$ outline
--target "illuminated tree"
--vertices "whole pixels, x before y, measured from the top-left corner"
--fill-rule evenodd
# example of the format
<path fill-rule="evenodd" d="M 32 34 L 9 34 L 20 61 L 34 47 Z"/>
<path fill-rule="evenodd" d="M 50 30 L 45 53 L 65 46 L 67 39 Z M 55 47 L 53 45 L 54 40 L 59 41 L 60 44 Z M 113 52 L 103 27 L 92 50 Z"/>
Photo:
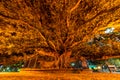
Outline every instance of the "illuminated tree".
<path fill-rule="evenodd" d="M 92 38 L 97 34 L 99 34 L 101 30 L 107 27 L 116 26 L 120 25 L 119 24 L 120 2 L 119 0 L 108 0 L 110 1 L 102 0 L 52 0 L 1 0 L 0 5 L 0 31 L 1 37 L 0 35 L 1 41 L 0 39 L 1 44 L 0 45 L 1 49 L 1 53 L 3 53 L 12 54 L 13 52 L 18 53 L 23 53 L 24 57 L 26 55 L 26 51 L 32 51 L 36 54 L 37 53 L 42 54 L 41 51 L 46 52 L 52 52 L 56 58 L 55 65 L 61 68 L 68 66 L 65 64 L 69 63 L 69 61 L 70 57 L 74 50 L 75 50 L 75 52 L 80 54 L 82 54 L 78 52 L 82 47 L 83 46 L 80 46 L 85 44 Z M 90 48 L 96 55 L 99 51 L 97 52 Z M 83 53 L 87 55 L 87 52 Z M 76 48 L 78 49 L 73 49 Z"/>

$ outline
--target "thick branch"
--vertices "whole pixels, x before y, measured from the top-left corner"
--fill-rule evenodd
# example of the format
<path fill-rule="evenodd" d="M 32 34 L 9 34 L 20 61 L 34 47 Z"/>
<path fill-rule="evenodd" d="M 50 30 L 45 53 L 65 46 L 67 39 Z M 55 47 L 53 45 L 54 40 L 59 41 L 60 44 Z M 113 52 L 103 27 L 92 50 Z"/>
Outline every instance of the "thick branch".
<path fill-rule="evenodd" d="M 79 0 L 74 7 L 71 8 L 66 19 L 67 27 L 71 26 L 70 25 L 69 19 L 70 19 L 71 14 L 79 5 L 81 1 L 82 0 Z"/>
<path fill-rule="evenodd" d="M 55 44 L 51 41 L 49 39 L 48 43 L 49 41 L 50 46 L 52 46 L 52 48 L 53 48 L 55 52 L 57 52 Z"/>
<path fill-rule="evenodd" d="M 79 0 L 76 4 L 75 6 L 70 9 L 70 13 L 74 11 L 79 5 L 81 1 L 82 0 Z"/>
<path fill-rule="evenodd" d="M 94 19 L 98 16 L 108 12 L 114 11 L 120 8 L 120 5 L 113 7 L 107 10 L 103 10 L 98 13 L 94 16 L 86 21 L 84 22 L 86 23 L 92 21 Z"/>
<path fill-rule="evenodd" d="M 118 5 L 116 6 L 111 8 L 107 10 L 102 10 L 96 14 L 94 14 L 96 15 L 86 21 L 82 24 L 81 25 L 81 26 L 88 23 L 89 22 L 90 22 L 96 18 L 97 17 L 105 13 L 106 13 L 120 9 L 120 6 Z M 76 34 L 81 28 L 82 27 L 78 28 L 76 32 L 73 34 Z M 93 30 L 93 33 L 96 29 L 95 27 Z M 83 41 L 84 40 L 86 36 L 81 40 Z M 86 28 L 87 28 L 87 27 L 86 26 Z"/>
<path fill-rule="evenodd" d="M 79 42 L 75 42 L 69 47 L 72 48 L 75 46 L 80 44 L 81 43 L 83 42 L 81 41 L 77 41 Z"/>
<path fill-rule="evenodd" d="M 69 15 L 68 15 L 66 20 L 67 26 L 68 28 L 70 26 L 69 17 Z"/>

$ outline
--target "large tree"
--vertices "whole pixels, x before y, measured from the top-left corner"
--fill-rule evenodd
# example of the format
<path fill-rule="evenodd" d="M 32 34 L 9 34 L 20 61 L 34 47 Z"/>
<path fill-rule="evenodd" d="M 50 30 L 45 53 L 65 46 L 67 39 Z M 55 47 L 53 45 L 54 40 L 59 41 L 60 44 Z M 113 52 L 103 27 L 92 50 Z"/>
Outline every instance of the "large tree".
<path fill-rule="evenodd" d="M 120 20 L 119 22 L 120 16 L 120 1 L 118 0 L 67 0 L 0 0 L 0 39 L 1 37 L 0 44 L 1 53 L 5 53 L 10 54 L 14 52 L 17 53 L 23 53 L 24 56 L 26 52 L 26 51 L 30 51 L 37 52 L 42 55 L 42 51 L 46 56 L 45 52 L 51 52 L 54 54 L 56 62 L 56 66 L 63 67 L 68 66 L 66 65 L 69 61 L 70 57 L 74 52 L 78 53 L 78 52 L 86 43 L 88 41 L 96 35 L 101 33 L 101 30 L 107 27 L 112 27 L 110 26 L 118 27 Z M 88 54 L 86 51 L 84 54 Z"/>

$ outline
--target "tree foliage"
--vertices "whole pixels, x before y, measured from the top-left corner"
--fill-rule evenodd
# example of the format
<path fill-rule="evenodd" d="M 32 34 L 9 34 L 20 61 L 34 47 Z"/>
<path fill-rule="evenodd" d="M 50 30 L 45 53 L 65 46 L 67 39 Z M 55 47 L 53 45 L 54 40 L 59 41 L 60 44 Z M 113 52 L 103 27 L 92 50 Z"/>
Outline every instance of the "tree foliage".
<path fill-rule="evenodd" d="M 104 28 L 113 26 L 113 27 L 117 28 L 117 31 L 119 31 L 119 26 L 120 20 L 119 22 L 120 10 L 120 1 L 118 0 L 66 0 L 1 0 L 0 3 L 0 53 L 3 54 L 12 54 L 13 52 L 18 53 L 26 53 L 26 51 L 33 51 L 43 50 L 49 52 L 53 52 L 59 55 L 64 55 L 68 53 L 66 52 L 72 52 L 72 55 L 80 55 L 89 56 L 93 55 L 96 56 L 99 54 L 103 55 L 105 53 L 110 53 L 115 51 L 113 48 L 117 48 L 116 47 L 113 42 L 111 42 L 114 47 L 110 47 L 110 48 L 104 46 L 104 47 L 99 46 L 98 41 L 98 43 L 91 46 L 86 43 L 93 38 L 95 38 L 94 36 L 105 32 L 102 31 Z M 116 52 L 119 52 L 119 48 L 118 46 L 116 51 Z M 100 51 L 103 50 L 103 52 Z"/>

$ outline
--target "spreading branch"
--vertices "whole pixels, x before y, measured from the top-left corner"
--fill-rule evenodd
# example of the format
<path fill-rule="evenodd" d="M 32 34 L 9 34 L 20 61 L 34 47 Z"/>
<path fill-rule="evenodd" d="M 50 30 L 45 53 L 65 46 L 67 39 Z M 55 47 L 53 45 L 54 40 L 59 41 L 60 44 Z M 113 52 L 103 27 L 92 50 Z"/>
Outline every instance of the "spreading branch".
<path fill-rule="evenodd" d="M 78 0 L 78 1 L 75 6 L 70 9 L 70 13 L 72 13 L 79 5 L 81 1 L 82 0 Z"/>

